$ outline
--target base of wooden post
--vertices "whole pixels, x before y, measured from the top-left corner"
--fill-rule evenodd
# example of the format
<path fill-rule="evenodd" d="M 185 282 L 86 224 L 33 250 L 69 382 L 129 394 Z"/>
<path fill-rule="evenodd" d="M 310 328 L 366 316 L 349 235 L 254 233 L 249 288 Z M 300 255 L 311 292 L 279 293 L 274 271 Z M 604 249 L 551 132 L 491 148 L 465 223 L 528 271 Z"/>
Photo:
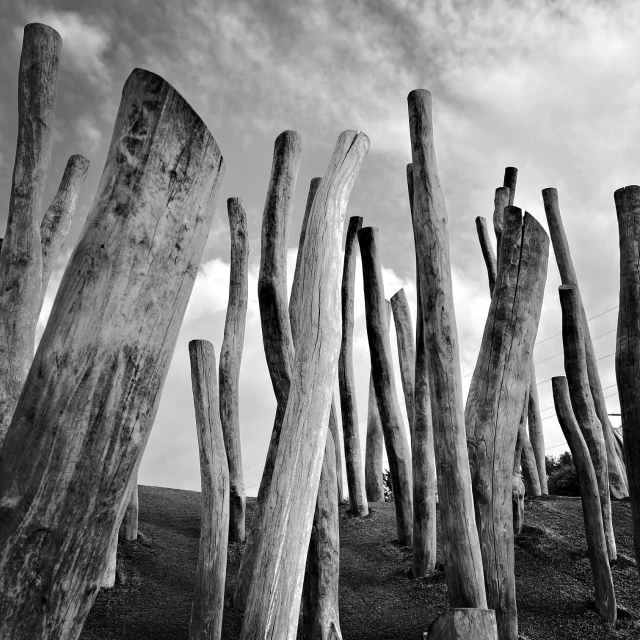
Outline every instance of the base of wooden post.
<path fill-rule="evenodd" d="M 431 624 L 427 632 L 423 633 L 423 640 L 497 640 L 498 636 L 495 612 L 493 610 L 469 608 L 456 608 L 447 610 L 438 616 Z"/>

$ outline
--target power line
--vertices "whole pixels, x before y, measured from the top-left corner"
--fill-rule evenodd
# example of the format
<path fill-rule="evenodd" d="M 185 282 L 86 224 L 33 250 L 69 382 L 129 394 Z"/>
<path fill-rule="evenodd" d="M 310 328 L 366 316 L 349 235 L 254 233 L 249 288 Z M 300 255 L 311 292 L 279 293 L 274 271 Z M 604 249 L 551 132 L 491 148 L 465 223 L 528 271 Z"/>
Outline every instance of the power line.
<path fill-rule="evenodd" d="M 615 309 L 619 308 L 619 304 L 603 312 L 592 317 L 587 319 L 588 322 L 601 316 L 606 314 Z M 562 334 L 562 332 L 559 332 L 545 339 L 538 342 L 536 342 L 534 346 L 536 346 L 543 343 L 548 341 Z"/>

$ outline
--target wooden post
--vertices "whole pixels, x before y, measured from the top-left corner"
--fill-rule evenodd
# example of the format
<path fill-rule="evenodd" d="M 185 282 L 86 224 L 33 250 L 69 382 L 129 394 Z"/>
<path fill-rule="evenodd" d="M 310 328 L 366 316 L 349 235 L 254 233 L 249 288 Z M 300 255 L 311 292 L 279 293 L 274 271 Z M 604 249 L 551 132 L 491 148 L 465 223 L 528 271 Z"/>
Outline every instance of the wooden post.
<path fill-rule="evenodd" d="M 343 478 L 342 470 L 343 468 L 342 458 L 339 435 L 339 430 L 337 418 L 337 412 L 334 392 L 331 402 L 328 427 L 334 439 L 334 454 L 336 458 L 336 478 L 339 504 L 342 504 L 346 502 L 344 497 Z"/>
<path fill-rule="evenodd" d="M 114 529 L 110 537 L 107 552 L 107 557 L 106 568 L 101 578 L 99 585 L 100 589 L 110 589 L 115 587 L 117 563 L 117 553 L 119 533 L 119 527 Z"/>
<path fill-rule="evenodd" d="M 138 475 L 137 471 L 132 477 L 130 485 L 129 496 L 127 500 L 127 505 L 120 531 L 122 531 L 127 541 L 135 541 L 138 536 L 138 515 L 139 511 L 138 490 Z"/>
<path fill-rule="evenodd" d="M 428 367 L 431 385 L 432 413 L 445 572 L 450 607 L 487 608 L 479 542 L 474 520 L 474 511 L 465 430 L 457 332 L 452 292 L 446 205 L 440 185 L 434 148 L 430 93 L 425 90 L 413 90 L 408 97 L 408 104 L 414 178 L 414 216 L 413 225 L 418 261 Z"/>
<path fill-rule="evenodd" d="M 564 365 L 574 414 L 590 453 L 600 493 L 600 503 L 605 536 L 610 560 L 615 560 L 617 556 L 612 520 L 609 483 L 609 475 L 607 471 L 607 455 L 602 426 L 598 419 L 590 389 L 585 348 L 584 327 L 580 294 L 577 285 L 562 285 L 559 289 L 560 303 L 562 311 L 562 332 L 564 355 Z"/>
<path fill-rule="evenodd" d="M 552 382 L 554 402 L 558 420 L 570 449 L 577 472 L 583 509 L 588 552 L 594 581 L 596 610 L 606 621 L 616 624 L 617 609 L 613 582 L 609 562 L 600 502 L 600 492 L 590 453 L 573 413 L 568 382 L 565 377 L 553 377 Z"/>
<path fill-rule="evenodd" d="M 545 454 L 545 447 L 542 420 L 540 413 L 535 366 L 533 358 L 530 359 L 530 380 L 528 410 L 528 420 L 529 440 L 537 469 L 537 473 L 540 486 L 540 495 L 548 495 Z"/>
<path fill-rule="evenodd" d="M 624 462 L 617 453 L 612 427 L 607 413 L 607 409 L 588 323 L 583 303 L 581 299 L 581 311 L 589 380 L 589 384 L 598 419 L 601 423 L 606 445 L 607 462 L 611 495 L 615 499 L 622 499 L 629 495 Z M 557 189 L 553 188 L 541 190 L 551 238 L 558 267 L 563 285 L 578 284 L 567 238 L 565 233 L 559 208 Z"/>
<path fill-rule="evenodd" d="M 340 135 L 331 161 L 313 202 L 303 249 L 301 276 L 302 300 L 292 330 L 297 337 L 292 382 L 283 423 L 271 487 L 267 498 L 255 566 L 260 567 L 253 577 L 248 596 L 240 640 L 292 640 L 296 638 L 304 572 L 327 434 L 327 427 L 334 381 L 337 373 L 340 338 L 339 266 L 344 215 L 353 184 L 369 146 L 369 140 L 362 132 L 346 131 Z"/>
<path fill-rule="evenodd" d="M 431 624 L 428 630 L 424 635 L 425 640 L 498 640 L 498 633 L 495 614 L 494 610 L 454 608 L 447 610 L 438 616 Z"/>
<path fill-rule="evenodd" d="M 518 467 L 522 466 L 522 476 L 526 492 L 529 497 L 537 497 L 541 495 L 541 492 L 536 463 L 531 444 L 528 437 L 526 428 L 530 387 L 526 389 L 525 400 L 521 417 L 518 428 L 515 463 Z"/>
<path fill-rule="evenodd" d="M 633 524 L 634 544 L 637 567 L 640 572 L 640 384 L 640 369 L 638 365 L 640 358 L 640 278 L 638 265 L 640 261 L 640 186 L 632 185 L 616 191 L 614 195 L 619 229 L 620 261 L 620 281 L 619 310 L 616 347 L 616 377 L 619 393 L 622 418 L 623 439 Z"/>
<path fill-rule="evenodd" d="M 191 340 L 189 344 L 192 383 L 199 450 L 202 504 L 200 541 L 194 594 L 191 612 L 189 640 L 220 640 L 223 616 L 230 512 L 230 478 L 220 413 L 214 346 L 206 340 Z"/>
<path fill-rule="evenodd" d="M 3 493 L 0 514 L 0 634 L 13 640 L 78 639 L 106 566 L 106 551 L 156 414 L 162 388 L 211 225 L 224 165 L 218 146 L 200 118 L 170 85 L 153 73 L 136 68 L 126 82 L 103 175 L 83 232 L 62 278 L 56 299 L 0 452 L 0 483 Z"/>
<path fill-rule="evenodd" d="M 390 342 L 385 327 L 385 317 L 384 292 L 379 251 L 378 228 L 366 227 L 357 232 L 362 260 L 366 321 L 373 379 L 376 399 L 383 431 L 394 496 L 398 541 L 399 545 L 411 545 L 413 528 L 411 459 L 394 383 Z"/>
<path fill-rule="evenodd" d="M 493 217 L 494 231 L 496 236 L 498 251 L 497 249 L 498 256 L 502 235 L 504 210 L 510 203 L 510 189 L 507 187 L 500 187 L 495 190 L 494 201 L 494 212 Z"/>
<path fill-rule="evenodd" d="M 496 277 L 496 258 L 492 248 L 487 227 L 486 218 L 479 216 L 475 219 L 477 233 L 480 243 L 481 249 L 487 270 L 489 282 L 489 290 L 492 295 L 495 287 Z"/>
<path fill-rule="evenodd" d="M 516 167 L 506 167 L 504 172 L 503 187 L 509 189 L 509 194 L 508 205 L 513 207 L 515 198 L 518 170 Z"/>
<path fill-rule="evenodd" d="M 240 198 L 228 198 L 227 203 L 231 243 L 229 295 L 225 322 L 224 335 L 220 354 L 219 373 L 220 417 L 226 452 L 229 476 L 230 509 L 229 518 L 229 542 L 242 543 L 245 539 L 245 493 L 241 449 L 239 409 L 239 375 L 243 349 L 248 299 L 248 271 L 249 247 L 246 214 Z"/>
<path fill-rule="evenodd" d="M 51 154 L 59 62 L 63 40 L 54 29 L 43 24 L 33 23 L 25 26 L 18 81 L 18 134 L 7 225 L 0 254 L 0 445 L 4 439 L 33 359 L 36 327 L 40 308 L 43 268 L 40 228 L 41 207 Z"/>

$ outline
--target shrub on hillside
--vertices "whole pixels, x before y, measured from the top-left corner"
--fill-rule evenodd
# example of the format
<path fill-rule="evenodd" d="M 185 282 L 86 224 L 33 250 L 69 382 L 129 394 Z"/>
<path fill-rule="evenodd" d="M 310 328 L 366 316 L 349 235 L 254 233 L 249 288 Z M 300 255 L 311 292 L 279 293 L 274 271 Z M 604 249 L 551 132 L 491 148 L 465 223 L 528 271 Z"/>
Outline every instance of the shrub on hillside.
<path fill-rule="evenodd" d="M 390 470 L 387 469 L 383 471 L 384 496 L 385 502 L 393 502 L 394 500 L 392 484 L 390 474 Z"/>
<path fill-rule="evenodd" d="M 550 494 L 569 496 L 580 496 L 579 483 L 574 463 L 570 452 L 566 451 L 556 458 L 552 456 L 545 456 L 545 460 L 548 479 L 548 490 Z"/>

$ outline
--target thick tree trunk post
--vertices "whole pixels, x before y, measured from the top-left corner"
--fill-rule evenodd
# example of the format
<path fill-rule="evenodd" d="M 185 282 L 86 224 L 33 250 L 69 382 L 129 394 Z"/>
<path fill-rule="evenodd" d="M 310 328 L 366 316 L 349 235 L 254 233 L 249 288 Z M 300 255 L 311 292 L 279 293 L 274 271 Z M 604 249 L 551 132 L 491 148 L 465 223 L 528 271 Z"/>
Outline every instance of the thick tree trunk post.
<path fill-rule="evenodd" d="M 339 267 L 345 211 L 354 181 L 369 147 L 369 139 L 361 132 L 345 131 L 339 137 L 330 163 L 312 205 L 302 257 L 301 280 L 302 298 L 293 333 L 297 336 L 294 368 L 271 487 L 267 498 L 255 566 L 260 567 L 253 577 L 248 596 L 240 640 L 292 640 L 296 638 L 305 565 L 318 490 L 334 381 L 337 373 L 340 339 Z"/>
<path fill-rule="evenodd" d="M 239 375 L 243 349 L 248 299 L 248 271 L 249 249 L 246 214 L 240 198 L 228 198 L 227 203 L 231 242 L 229 295 L 225 322 L 224 335 L 220 354 L 219 373 L 220 417 L 224 439 L 229 475 L 230 510 L 229 517 L 229 542 L 242 543 L 245 539 L 245 493 L 241 449 L 239 409 Z"/>
<path fill-rule="evenodd" d="M 570 449 L 577 470 L 584 518 L 588 552 L 594 581 L 596 610 L 606 620 L 614 624 L 617 616 L 617 608 L 603 524 L 599 489 L 591 456 L 573 412 L 568 383 L 566 377 L 553 377 L 552 382 L 554 402 L 558 420 Z"/>
<path fill-rule="evenodd" d="M 530 364 L 530 382 L 528 408 L 528 420 L 529 440 L 535 460 L 540 488 L 540 495 L 548 496 L 548 491 L 546 469 L 544 437 L 539 405 L 536 374 L 534 361 L 531 357 Z"/>
<path fill-rule="evenodd" d="M 408 103 L 414 177 L 414 217 L 413 224 L 418 262 L 427 356 L 431 387 L 431 402 L 445 572 L 450 607 L 487 608 L 478 533 L 474 521 L 473 501 L 465 431 L 458 340 L 452 292 L 447 213 L 438 175 L 433 136 L 430 93 L 425 90 L 413 90 L 408 97 Z"/>
<path fill-rule="evenodd" d="M 207 340 L 191 340 L 189 344 L 192 383 L 199 451 L 202 501 L 200 541 L 195 586 L 190 619 L 189 640 L 220 640 L 223 616 L 230 512 L 230 478 L 220 412 L 214 347 Z"/>
<path fill-rule="evenodd" d="M 339 518 L 335 458 L 333 437 L 329 431 L 327 437 L 310 540 L 303 586 L 303 619 L 302 636 L 303 640 L 342 640 L 339 619 L 338 592 L 339 576 Z"/>
<path fill-rule="evenodd" d="M 517 167 L 506 167 L 505 169 L 503 183 L 503 188 L 507 188 L 509 190 L 509 194 L 508 205 L 513 207 L 514 203 L 516 190 L 518 171 Z"/>
<path fill-rule="evenodd" d="M 564 365 L 574 414 L 590 453 L 600 492 L 600 501 L 605 536 L 610 561 L 617 558 L 615 540 L 612 522 L 609 476 L 607 472 L 607 455 L 602 426 L 597 416 L 590 389 L 585 348 L 584 327 L 580 294 L 577 285 L 562 285 L 559 289 L 560 303 L 562 311 L 562 332 L 564 355 Z"/>
<path fill-rule="evenodd" d="M 438 616 L 431 624 L 425 635 L 425 640 L 498 640 L 495 611 L 483 609 L 463 609 L 459 608 L 447 610 Z"/>
<path fill-rule="evenodd" d="M 58 33 L 46 25 L 34 23 L 25 26 L 18 81 L 18 135 L 7 224 L 0 259 L 0 445 L 6 434 L 33 358 L 36 327 L 39 315 L 43 269 L 40 224 L 41 207 L 51 153 L 59 63 L 62 41 Z"/>
<path fill-rule="evenodd" d="M 597 416 L 601 424 L 605 439 L 608 470 L 611 495 L 614 499 L 622 499 L 629 495 L 624 462 L 618 454 L 616 450 L 613 428 L 608 417 L 606 403 L 599 374 L 595 353 L 591 339 L 589 326 L 583 304 L 581 299 L 582 324 L 584 334 L 589 383 Z M 563 285 L 578 284 L 567 238 L 565 233 L 559 208 L 557 189 L 553 188 L 541 190 L 551 238 L 558 267 Z"/>
<path fill-rule="evenodd" d="M 350 217 L 347 230 L 341 291 L 342 325 L 342 336 L 338 370 L 341 410 L 350 511 L 352 516 L 366 516 L 369 512 L 367 498 L 365 491 L 358 423 L 358 416 L 353 367 L 353 341 L 355 280 L 357 249 L 357 233 L 362 226 L 362 217 Z"/>
<path fill-rule="evenodd" d="M 496 280 L 496 258 L 491 245 L 486 220 L 485 218 L 478 216 L 475 221 L 477 233 L 480 243 L 481 249 L 487 270 L 489 282 L 489 289 L 491 294 L 493 294 Z"/>
<path fill-rule="evenodd" d="M 154 421 L 162 388 L 211 225 L 224 165 L 217 144 L 195 112 L 169 84 L 147 70 L 135 69 L 126 82 L 103 175 L 83 232 L 62 278 L 55 302 L 0 453 L 0 637 L 15 640 L 78 639 L 106 566 L 106 550 Z"/>
<path fill-rule="evenodd" d="M 136 473 L 132 478 L 129 496 L 123 521 L 120 529 L 123 533 L 127 541 L 135 541 L 138 536 L 138 517 L 139 513 L 138 490 L 138 474 Z"/>
<path fill-rule="evenodd" d="M 357 232 L 362 260 L 366 321 L 373 379 L 376 399 L 383 431 L 394 496 L 398 541 L 399 545 L 411 545 L 413 528 L 412 493 L 413 484 L 412 479 L 410 452 L 405 433 L 394 382 L 390 342 L 388 334 L 385 330 L 385 316 L 384 291 L 379 250 L 378 228 L 366 227 Z"/>
<path fill-rule="evenodd" d="M 614 193 L 619 229 L 620 259 L 620 290 L 616 350 L 616 379 L 619 392 L 622 418 L 623 440 L 633 523 L 635 556 L 638 569 L 640 572 L 640 368 L 638 364 L 640 360 L 640 258 L 640 187 L 633 185 L 618 190 Z"/>

